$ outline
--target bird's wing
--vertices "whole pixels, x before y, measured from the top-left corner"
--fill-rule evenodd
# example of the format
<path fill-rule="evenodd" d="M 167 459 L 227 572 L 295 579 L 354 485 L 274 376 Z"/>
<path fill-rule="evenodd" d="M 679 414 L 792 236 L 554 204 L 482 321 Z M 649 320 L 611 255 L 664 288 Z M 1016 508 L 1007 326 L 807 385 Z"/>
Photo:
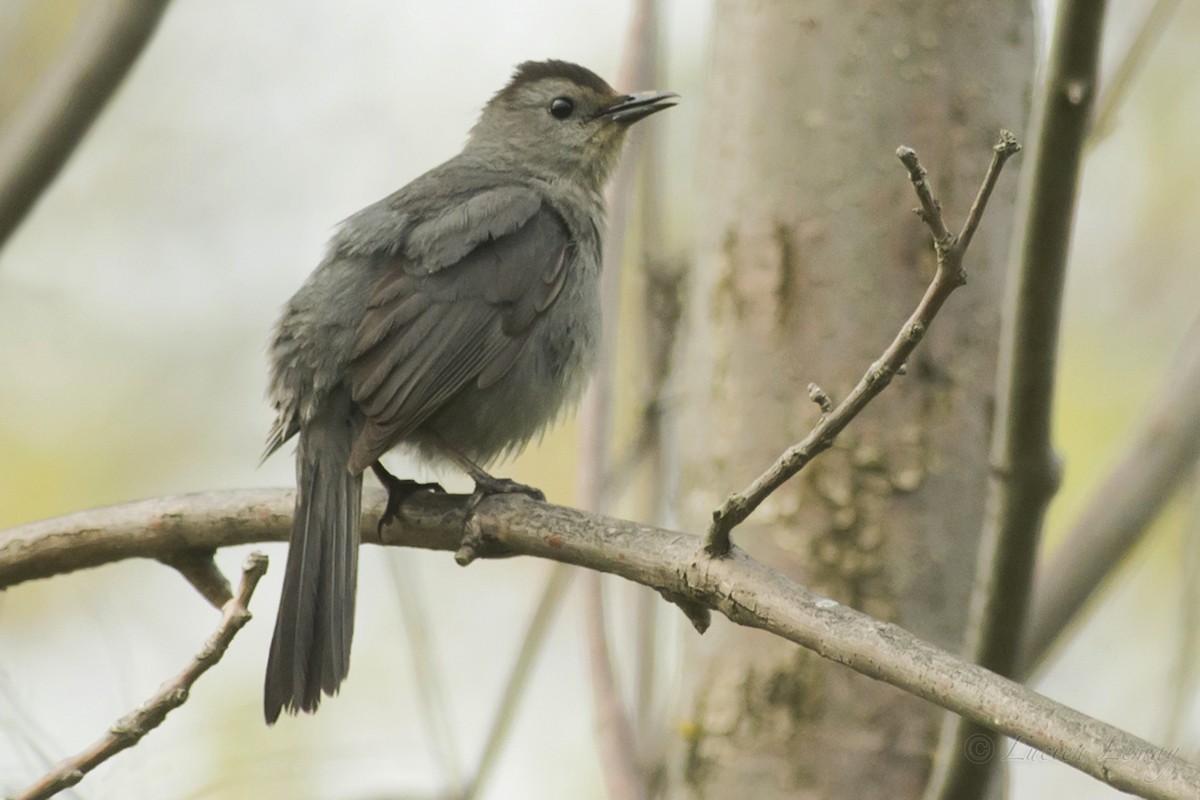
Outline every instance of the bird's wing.
<path fill-rule="evenodd" d="M 564 221 L 529 189 L 517 188 L 483 192 L 412 228 L 402 255 L 375 287 L 352 348 L 351 379 L 353 398 L 364 414 L 365 423 L 354 446 L 349 467 L 359 473 L 411 432 L 472 381 L 484 389 L 504 376 L 519 355 L 538 317 L 548 309 L 562 290 L 571 241 Z"/>

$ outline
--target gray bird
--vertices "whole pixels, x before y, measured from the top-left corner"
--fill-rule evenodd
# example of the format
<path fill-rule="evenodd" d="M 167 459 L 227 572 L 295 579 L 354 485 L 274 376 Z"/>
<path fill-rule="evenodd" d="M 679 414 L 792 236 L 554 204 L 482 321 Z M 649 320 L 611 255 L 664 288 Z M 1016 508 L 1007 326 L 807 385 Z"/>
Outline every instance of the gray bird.
<path fill-rule="evenodd" d="M 377 460 L 392 448 L 405 448 L 430 461 L 449 461 L 463 467 L 477 483 L 473 500 L 498 492 L 542 493 L 530 487 L 490 476 L 479 465 L 519 450 L 580 395 L 595 358 L 600 334 L 599 282 L 604 205 L 602 191 L 631 123 L 674 104 L 677 94 L 660 92 L 620 95 L 592 71 L 566 61 L 522 62 L 507 85 L 486 104 L 461 153 L 345 221 L 329 246 L 328 255 L 285 307 L 272 341 L 269 394 L 278 415 L 265 449 L 268 456 L 296 434 L 297 495 L 284 583 L 266 672 L 264 710 L 269 724 L 284 710 L 313 712 L 324 694 L 334 695 L 347 674 L 354 619 L 362 476 L 369 466 L 389 491 L 385 522 L 394 519 L 406 494 L 437 485 L 396 479 Z"/>

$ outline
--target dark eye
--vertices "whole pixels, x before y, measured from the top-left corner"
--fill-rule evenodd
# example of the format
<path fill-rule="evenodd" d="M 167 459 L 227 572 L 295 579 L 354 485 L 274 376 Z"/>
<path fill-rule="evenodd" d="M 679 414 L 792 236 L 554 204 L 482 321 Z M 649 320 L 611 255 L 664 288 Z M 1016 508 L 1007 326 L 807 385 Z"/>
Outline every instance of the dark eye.
<path fill-rule="evenodd" d="M 560 97 L 553 99 L 548 109 L 552 116 L 560 120 L 564 120 L 571 116 L 574 110 L 574 105 L 573 101 L 565 97 Z"/>

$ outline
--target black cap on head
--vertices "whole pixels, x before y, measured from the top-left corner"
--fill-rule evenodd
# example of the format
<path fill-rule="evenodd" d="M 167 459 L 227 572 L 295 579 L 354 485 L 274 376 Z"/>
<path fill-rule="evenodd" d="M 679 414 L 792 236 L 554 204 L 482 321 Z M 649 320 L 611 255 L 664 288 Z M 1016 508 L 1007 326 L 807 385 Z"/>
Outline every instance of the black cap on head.
<path fill-rule="evenodd" d="M 509 83 L 500 91 L 499 96 L 510 96 L 518 87 L 549 78 L 558 78 L 570 81 L 604 95 L 617 95 L 608 83 L 594 72 L 580 65 L 560 60 L 552 59 L 544 61 L 526 61 L 517 66 Z"/>

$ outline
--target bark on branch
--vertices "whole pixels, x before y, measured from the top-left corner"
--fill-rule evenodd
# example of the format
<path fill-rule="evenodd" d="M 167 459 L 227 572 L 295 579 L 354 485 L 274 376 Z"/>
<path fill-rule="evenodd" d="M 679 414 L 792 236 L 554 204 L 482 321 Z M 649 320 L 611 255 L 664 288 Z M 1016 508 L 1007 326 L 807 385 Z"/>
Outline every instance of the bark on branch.
<path fill-rule="evenodd" d="M 1066 0 L 1060 4 L 1046 74 L 1034 112 L 1034 138 L 1020 204 L 1012 256 L 1013 274 L 1006 296 L 999 355 L 995 421 L 990 454 L 993 469 L 983 526 L 965 650 L 975 662 L 1004 675 L 1016 675 L 1032 582 L 1033 568 L 1046 510 L 1060 483 L 1061 466 L 1050 440 L 1061 304 L 1083 152 L 1097 83 L 1106 2 L 1091 0 Z M 975 763 L 961 757 L 967 742 L 986 736 L 984 729 L 956 722 L 940 744 L 929 796 L 945 800 L 970 800 L 987 797 L 995 765 Z"/>
<path fill-rule="evenodd" d="M 0 248 L 4 245 L 84 137 L 150 39 L 169 0 L 115 0 L 87 9 L 74 37 L 63 45 L 61 58 L 49 70 L 29 100 L 16 113 L 0 136 Z"/>
<path fill-rule="evenodd" d="M 1016 739 L 1124 791 L 1162 800 L 1200 797 L 1200 769 L 1147 742 L 1059 704 L 925 642 L 902 629 L 812 593 L 735 548 L 723 559 L 708 558 L 692 535 L 512 497 L 494 497 L 478 505 L 474 518 L 484 538 L 479 556 L 534 556 L 607 572 L 713 608 L 737 624 L 769 631 L 869 676 L 891 684 Z M 69 515 L 0 531 L 0 587 L 134 557 L 162 560 L 174 552 L 287 539 L 294 494 L 286 489 L 218 492 L 163 498 Z M 370 494 L 362 530 L 365 542 L 457 551 L 464 525 L 463 496 L 417 494 L 404 506 L 403 523 L 376 536 L 374 523 L 382 509 L 382 492 Z"/>

